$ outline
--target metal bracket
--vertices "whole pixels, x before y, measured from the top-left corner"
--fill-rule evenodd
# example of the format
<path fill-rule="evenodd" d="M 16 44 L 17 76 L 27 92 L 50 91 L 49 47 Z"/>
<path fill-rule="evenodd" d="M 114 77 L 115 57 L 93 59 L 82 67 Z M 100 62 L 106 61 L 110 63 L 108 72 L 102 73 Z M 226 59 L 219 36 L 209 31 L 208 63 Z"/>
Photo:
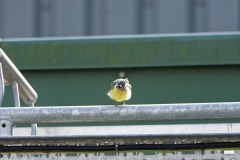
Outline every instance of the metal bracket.
<path fill-rule="evenodd" d="M 0 135 L 3 136 L 12 136 L 14 131 L 13 126 L 14 128 L 14 124 L 10 121 L 6 120 L 1 120 L 0 118 Z"/>
<path fill-rule="evenodd" d="M 116 141 L 115 146 L 116 155 L 119 155 L 118 146 L 118 141 L 117 143 Z"/>

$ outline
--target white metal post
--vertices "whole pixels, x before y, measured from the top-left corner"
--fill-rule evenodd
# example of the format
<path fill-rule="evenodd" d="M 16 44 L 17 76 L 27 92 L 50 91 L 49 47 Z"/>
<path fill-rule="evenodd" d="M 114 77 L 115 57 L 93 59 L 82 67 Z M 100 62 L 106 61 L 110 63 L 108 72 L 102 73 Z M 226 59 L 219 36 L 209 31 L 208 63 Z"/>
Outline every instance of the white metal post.
<path fill-rule="evenodd" d="M 18 83 L 15 81 L 13 81 L 12 84 L 13 95 L 14 101 L 14 106 L 16 107 L 20 107 L 20 100 L 19 96 Z"/>

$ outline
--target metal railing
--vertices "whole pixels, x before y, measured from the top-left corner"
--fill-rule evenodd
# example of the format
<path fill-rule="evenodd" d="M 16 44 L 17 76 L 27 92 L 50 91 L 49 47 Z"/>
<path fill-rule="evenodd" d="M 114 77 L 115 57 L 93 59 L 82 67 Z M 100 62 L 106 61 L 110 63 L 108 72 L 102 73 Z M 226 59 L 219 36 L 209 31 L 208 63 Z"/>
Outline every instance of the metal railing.
<path fill-rule="evenodd" d="M 1 108 L 0 125 L 1 123 L 0 136 L 0 142 L 5 146 L 12 144 L 21 144 L 26 147 L 19 148 L 19 146 L 7 147 L 2 147 L 2 155 L 7 159 L 7 153 L 11 150 L 14 152 L 20 149 L 24 152 L 30 153 L 30 156 L 21 156 L 20 159 L 42 159 L 51 157 L 61 159 L 76 159 L 80 158 L 87 159 L 120 159 L 133 158 L 156 159 L 166 159 L 179 158 L 192 159 L 202 157 L 214 159 L 229 158 L 234 158 L 238 157 L 240 152 L 232 150 L 234 152 L 230 154 L 212 147 L 213 153 L 203 147 L 208 145 L 215 146 L 219 145 L 219 149 L 223 146 L 230 149 L 239 147 L 239 143 L 231 143 L 240 141 L 240 130 L 239 123 L 224 123 L 216 125 L 211 124 L 197 124 L 197 126 L 189 124 L 169 125 L 135 126 L 118 126 L 111 128 L 116 132 L 110 133 L 111 126 L 102 126 L 105 133 L 99 131 L 99 128 L 95 127 L 88 128 L 88 133 L 84 127 L 77 129 L 84 130 L 81 135 L 61 135 L 13 136 L 12 128 L 15 124 L 24 123 L 55 123 L 76 122 L 80 123 L 97 122 L 139 122 L 189 120 L 215 120 L 240 119 L 240 102 L 232 102 L 230 103 L 207 103 L 175 104 L 135 105 L 117 106 L 76 106 L 54 107 L 38 107 L 30 108 L 26 107 L 16 108 Z M 143 148 L 146 152 L 151 151 L 147 148 L 166 148 L 173 152 L 173 147 L 178 148 L 177 144 L 188 144 L 195 150 L 194 154 L 186 154 L 179 152 L 165 154 L 158 149 L 154 150 L 155 155 L 146 155 L 141 152 L 137 152 L 134 154 L 128 153 L 127 158 L 123 152 L 125 147 L 129 147 L 136 148 Z M 101 153 L 100 149 L 107 149 L 116 152 L 116 157 L 109 157 Z M 80 154 L 69 158 L 65 152 L 72 149 Z M 119 129 L 131 130 L 136 132 L 126 133 L 120 132 Z M 91 152 L 95 151 L 98 156 L 90 153 L 86 156 L 84 152 L 88 152 L 87 148 Z M 164 145 L 164 142 L 174 142 L 175 145 Z M 11 158 L 19 158 L 17 154 L 12 154 Z M 138 129 L 142 129 L 146 133 L 140 133 Z M 48 144 L 54 144 L 54 146 L 48 148 Z M 38 150 L 45 150 L 50 153 L 42 152 Z M 62 157 L 55 153 L 61 152 Z M 212 144 L 203 142 L 217 142 Z M 95 145 L 94 147 L 90 147 L 88 144 Z M 42 156 L 36 157 L 33 153 Z M 147 127 L 154 127 L 154 130 Z M 199 148 L 194 149 L 195 145 Z"/>
<path fill-rule="evenodd" d="M 51 107 L 40 107 L 30 108 L 26 107 L 16 108 L 2 108 L 1 113 L 14 123 L 48 123 L 83 122 L 81 123 L 90 122 L 119 122 L 142 121 L 158 121 L 181 120 L 212 120 L 229 119 L 240 118 L 240 102 L 233 102 L 229 103 L 200 103 L 178 104 L 155 104 L 133 105 L 119 106 L 117 107 L 112 105 L 98 106 L 67 106 L 57 107 L 59 106 Z"/>
<path fill-rule="evenodd" d="M 2 108 L 0 117 L 1 123 L 4 127 L 0 132 L 3 135 L 13 135 L 12 127 L 16 124 L 37 123 L 70 123 L 105 122 L 147 122 L 156 121 L 189 120 L 213 120 L 236 119 L 240 119 L 240 102 L 232 102 L 230 103 L 203 103 L 181 104 L 167 104 L 145 105 L 135 105 L 117 106 L 119 107 L 111 106 L 76 106 L 54 107 L 38 107 L 30 108 L 26 107 L 16 108 Z M 224 136 L 229 136 L 224 133 L 223 132 Z M 235 136 L 239 134 L 238 133 L 234 133 Z M 228 135 L 232 136 L 231 134 Z"/>
<path fill-rule="evenodd" d="M 34 107 L 34 103 L 37 101 L 38 95 L 20 72 L 17 68 L 8 57 L 0 47 L 0 103 L 1 105 L 4 96 L 5 86 L 10 85 L 12 85 L 13 94 L 14 102 L 14 106 L 16 107 L 20 107 L 20 102 L 19 95 L 23 100 L 23 101 L 31 107 Z M 32 135 L 36 135 L 37 128 L 37 124 L 32 124 L 31 127 L 32 127 L 31 134 Z"/>
<path fill-rule="evenodd" d="M 86 159 L 124 159 L 128 158 L 153 159 L 171 159 L 175 158 L 196 159 L 200 157 L 215 159 L 228 158 L 235 158 L 240 156 L 240 152 L 236 151 L 231 155 L 225 154 L 225 152 L 218 150 L 213 153 L 207 150 L 203 156 L 201 149 L 190 155 L 176 152 L 165 155 L 158 151 L 154 151 L 154 155 L 147 156 L 142 152 L 129 153 L 126 157 L 123 152 L 125 148 L 130 147 L 135 148 L 150 148 L 173 147 L 170 145 L 165 147 L 163 142 L 173 142 L 175 146 L 182 143 L 193 143 L 189 146 L 200 148 L 205 145 L 203 142 L 218 142 L 215 144 L 205 144 L 210 146 L 221 145 L 230 145 L 226 147 L 239 147 L 239 143 L 230 143 L 240 141 L 240 129 L 239 124 L 223 123 L 216 126 L 212 125 L 212 129 L 207 129 L 207 124 L 198 124 L 198 131 L 192 131 L 193 125 L 189 124 L 170 126 L 159 125 L 151 126 L 119 126 L 116 128 L 109 126 L 101 126 L 105 132 L 98 132 L 96 127 L 88 128 L 88 132 L 84 131 L 83 134 L 59 135 L 37 135 L 37 123 L 72 123 L 105 122 L 147 122 L 160 121 L 209 120 L 217 120 L 240 119 L 240 102 L 220 103 L 203 103 L 181 104 L 156 104 L 152 105 L 148 104 L 142 105 L 110 106 L 75 106 L 53 107 L 33 107 L 37 99 L 37 94 L 11 61 L 4 52 L 0 48 L 0 102 L 2 102 L 6 85 L 12 85 L 13 91 L 15 108 L 1 108 L 0 113 L 0 145 L 0 158 L 7 159 L 11 158 L 26 159 L 44 159 L 48 158 L 61 159 L 77 159 L 81 158 Z M 69 158 L 66 154 L 56 154 L 55 151 L 68 151 L 71 147 L 80 152 L 87 151 L 85 147 L 90 148 L 88 144 L 95 144 L 94 151 L 98 152 L 96 155 L 92 154 L 86 155 L 81 153 Z M 28 124 L 31 123 L 31 134 L 36 136 L 14 136 L 14 129 L 16 124 Z M 102 148 L 110 148 L 116 152 L 116 157 L 108 157 L 98 151 Z M 32 154 L 16 154 L 15 150 L 20 149 L 21 146 L 15 146 L 11 144 L 20 144 L 23 146 L 21 149 L 24 153 L 24 149 Z M 20 96 L 29 107 L 20 107 L 20 101 L 19 96 Z M 136 132 L 128 133 L 121 133 L 117 130 L 130 129 Z M 37 157 L 33 154 L 40 149 L 47 151 L 42 153 L 37 152 Z M 14 150 L 12 154 L 7 154 L 10 149 Z M 155 130 L 150 131 L 149 127 L 155 127 Z M 145 133 L 138 132 L 141 127 Z M 54 147 L 48 147 L 48 144 L 54 144 Z M 225 129 L 217 130 L 218 126 Z M 52 148 L 53 152 L 47 154 Z M 110 129 L 115 131 L 110 133 Z M 172 126 L 172 129 L 167 128 Z M 84 130 L 84 128 L 79 129 Z"/>
<path fill-rule="evenodd" d="M 141 121 L 145 122 L 158 121 L 181 120 L 222 120 L 232 118 L 240 119 L 240 102 L 232 103 L 205 103 L 183 104 L 130 105 L 124 106 L 76 106 L 54 107 L 41 107 L 29 108 L 25 107 L 17 108 L 2 108 L 1 111 L 0 121 L 2 126 L 1 130 L 0 143 L 6 146 L 10 144 L 22 144 L 24 147 L 17 146 L 0 148 L 2 156 L 6 159 L 8 158 L 27 159 L 47 159 L 51 158 L 58 159 L 137 159 L 184 159 L 189 160 L 202 158 L 209 159 L 234 158 L 235 159 L 240 156 L 240 152 L 235 149 L 239 147 L 239 143 L 233 143 L 240 141 L 240 129 L 239 124 L 224 123 L 216 125 L 210 124 L 202 124 L 192 125 L 188 124 L 174 125 L 128 126 L 116 126 L 112 128 L 113 133 L 109 132 L 112 126 L 99 126 L 99 127 L 93 126 L 87 129 L 81 126 L 77 129 L 82 130 L 82 134 L 59 135 L 17 136 L 12 136 L 12 126 L 19 123 L 53 123 L 76 122 L 84 123 L 91 122 L 124 122 Z M 180 151 L 174 151 L 174 148 L 178 148 L 185 147 L 182 143 L 186 143 L 186 148 L 192 148 L 193 153 L 189 154 L 185 154 Z M 105 150 L 116 152 L 114 156 L 108 156 L 102 151 Z M 152 151 L 154 154 L 147 155 L 143 152 L 150 152 L 149 148 L 159 148 Z M 124 129 L 133 131 L 129 134 L 119 131 Z M 68 156 L 68 150 L 77 154 L 73 156 Z M 167 153 L 161 151 L 161 148 L 170 149 Z M 124 154 L 125 148 L 129 148 L 133 149 Z M 205 149 L 206 145 L 211 145 L 210 151 Z M 231 152 L 225 152 L 223 148 L 228 149 L 232 148 Z M 144 151 L 135 152 L 139 148 L 143 148 Z M 102 127 L 106 132 L 100 132 L 100 127 Z M 8 153 L 9 151 L 14 152 L 9 157 Z M 14 154 L 21 149 L 21 154 Z M 164 146 L 164 142 L 172 143 Z M 140 130 L 145 131 L 145 133 L 137 132 Z M 217 142 L 215 143 L 205 143 L 203 142 Z M 220 148 L 215 148 L 218 144 Z M 61 131 L 62 128 L 57 131 Z"/>

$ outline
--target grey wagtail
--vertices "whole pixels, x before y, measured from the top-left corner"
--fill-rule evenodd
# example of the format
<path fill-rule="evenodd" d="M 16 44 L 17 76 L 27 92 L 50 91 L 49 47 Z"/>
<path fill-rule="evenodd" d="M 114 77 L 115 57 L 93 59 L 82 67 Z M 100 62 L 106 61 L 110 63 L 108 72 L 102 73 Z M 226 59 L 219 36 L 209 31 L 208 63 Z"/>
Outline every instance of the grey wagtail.
<path fill-rule="evenodd" d="M 112 99 L 116 101 L 116 105 L 117 107 L 117 102 L 120 102 L 124 101 L 123 105 L 125 105 L 125 101 L 129 100 L 131 97 L 132 92 L 131 91 L 132 88 L 127 78 L 123 79 L 117 79 L 111 83 L 111 89 L 108 93 L 107 95 Z"/>

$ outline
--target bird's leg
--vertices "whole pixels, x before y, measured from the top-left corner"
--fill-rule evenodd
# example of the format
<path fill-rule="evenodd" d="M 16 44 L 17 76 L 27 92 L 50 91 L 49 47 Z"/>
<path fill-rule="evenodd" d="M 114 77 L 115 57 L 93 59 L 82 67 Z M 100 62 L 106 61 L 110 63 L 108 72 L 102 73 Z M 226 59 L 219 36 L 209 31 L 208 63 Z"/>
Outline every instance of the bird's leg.
<path fill-rule="evenodd" d="M 118 106 L 117 101 L 115 105 L 116 106 Z"/>

